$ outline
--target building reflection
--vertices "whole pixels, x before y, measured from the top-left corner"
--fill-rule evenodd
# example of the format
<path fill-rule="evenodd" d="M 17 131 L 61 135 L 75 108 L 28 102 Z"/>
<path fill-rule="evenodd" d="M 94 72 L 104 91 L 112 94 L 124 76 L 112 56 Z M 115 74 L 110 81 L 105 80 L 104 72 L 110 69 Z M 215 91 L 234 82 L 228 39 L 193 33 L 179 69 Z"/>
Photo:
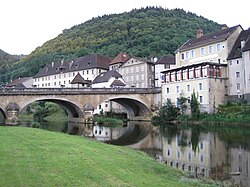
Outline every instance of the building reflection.
<path fill-rule="evenodd" d="M 229 172 L 228 152 L 225 146 L 224 142 L 220 141 L 217 134 L 209 133 L 205 133 L 195 134 L 190 130 L 184 130 L 180 133 L 175 135 L 170 142 L 167 137 L 163 137 L 162 140 L 163 141 L 162 154 L 163 161 L 168 165 L 182 170 L 194 174 L 196 177 L 201 176 L 213 177 L 211 178 L 216 179 L 226 176 L 224 174 Z M 193 141 L 198 140 L 197 143 Z M 199 137 L 193 137 L 197 135 Z"/>

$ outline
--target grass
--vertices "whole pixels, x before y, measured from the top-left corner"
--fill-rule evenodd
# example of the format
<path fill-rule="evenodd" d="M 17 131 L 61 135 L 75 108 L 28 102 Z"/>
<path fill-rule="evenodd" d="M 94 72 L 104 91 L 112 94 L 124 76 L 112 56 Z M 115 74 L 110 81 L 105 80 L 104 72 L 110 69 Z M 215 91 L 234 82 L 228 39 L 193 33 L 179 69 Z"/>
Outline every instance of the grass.
<path fill-rule="evenodd" d="M 106 123 L 111 124 L 122 125 L 123 123 L 124 122 L 120 119 L 107 117 L 98 115 L 94 115 L 93 118 L 94 122 L 96 122 L 100 124 L 104 124 Z"/>
<path fill-rule="evenodd" d="M 73 136 L 61 133 L 47 131 L 40 129 L 16 127 L 6 127 L 0 126 L 0 186 L 9 187 L 15 186 L 19 187 L 34 186 L 39 187 L 46 186 L 139 186 L 186 186 L 209 186 L 209 184 L 200 183 L 200 181 L 188 179 L 181 172 L 162 164 L 158 163 L 141 152 L 133 150 L 129 148 L 109 145 L 101 143 L 78 136 Z"/>

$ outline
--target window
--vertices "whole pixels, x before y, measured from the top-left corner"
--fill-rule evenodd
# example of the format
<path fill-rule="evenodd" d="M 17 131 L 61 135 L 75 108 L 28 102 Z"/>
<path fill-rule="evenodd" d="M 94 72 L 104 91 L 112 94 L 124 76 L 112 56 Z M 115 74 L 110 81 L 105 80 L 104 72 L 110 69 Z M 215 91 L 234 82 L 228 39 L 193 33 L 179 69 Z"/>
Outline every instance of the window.
<path fill-rule="evenodd" d="M 169 149 L 167 151 L 167 156 L 170 156 L 171 153 Z"/>
<path fill-rule="evenodd" d="M 195 51 L 193 49 L 191 52 L 191 58 L 195 58 Z"/>
<path fill-rule="evenodd" d="M 237 60 L 236 63 L 239 64 L 239 60 Z"/>
<path fill-rule="evenodd" d="M 217 44 L 216 46 L 217 50 L 217 52 L 221 52 L 221 44 Z"/>
<path fill-rule="evenodd" d="M 56 79 L 56 75 L 55 74 L 54 79 Z"/>
<path fill-rule="evenodd" d="M 176 86 L 176 93 L 179 93 L 179 86 Z"/>
<path fill-rule="evenodd" d="M 99 105 L 99 109 L 101 109 L 101 105 Z"/>
<path fill-rule="evenodd" d="M 184 53 L 181 54 L 181 59 L 184 60 Z"/>
<path fill-rule="evenodd" d="M 168 87 L 166 92 L 167 92 L 168 95 L 169 91 L 169 89 Z"/>
<path fill-rule="evenodd" d="M 208 47 L 209 51 L 210 54 L 214 52 L 213 50 L 213 46 L 210 46 Z"/>
<path fill-rule="evenodd" d="M 236 72 L 236 78 L 240 78 L 240 72 Z"/>
<path fill-rule="evenodd" d="M 190 85 L 187 85 L 187 92 L 190 92 Z"/>
<path fill-rule="evenodd" d="M 180 151 L 177 151 L 177 158 L 180 158 Z"/>
<path fill-rule="evenodd" d="M 202 141 L 200 144 L 200 150 L 203 150 L 204 146 Z"/>
<path fill-rule="evenodd" d="M 203 96 L 199 96 L 199 102 L 202 103 L 203 101 Z"/>
<path fill-rule="evenodd" d="M 189 59 L 189 52 L 186 52 L 186 59 Z"/>
<path fill-rule="evenodd" d="M 75 76 L 75 73 L 73 71 L 73 76 Z"/>
<path fill-rule="evenodd" d="M 94 70 L 92 68 L 92 74 L 94 74 Z"/>
<path fill-rule="evenodd" d="M 190 162 L 192 159 L 192 154 L 190 153 L 188 153 L 188 161 Z"/>
<path fill-rule="evenodd" d="M 66 74 L 64 74 L 64 78 L 66 78 Z"/>
<path fill-rule="evenodd" d="M 218 64 L 221 64 L 221 58 L 218 58 L 217 60 Z"/>
<path fill-rule="evenodd" d="M 241 90 L 240 89 L 240 83 L 237 83 L 236 86 L 237 91 Z"/>
<path fill-rule="evenodd" d="M 202 155 L 200 155 L 200 162 L 203 162 L 204 160 L 204 156 Z"/>
<path fill-rule="evenodd" d="M 199 83 L 199 90 L 202 90 L 202 83 Z"/>
<path fill-rule="evenodd" d="M 204 56 L 205 54 L 205 48 L 201 48 L 201 55 Z"/>
<path fill-rule="evenodd" d="M 54 86 L 56 86 L 56 82 L 54 82 Z"/>

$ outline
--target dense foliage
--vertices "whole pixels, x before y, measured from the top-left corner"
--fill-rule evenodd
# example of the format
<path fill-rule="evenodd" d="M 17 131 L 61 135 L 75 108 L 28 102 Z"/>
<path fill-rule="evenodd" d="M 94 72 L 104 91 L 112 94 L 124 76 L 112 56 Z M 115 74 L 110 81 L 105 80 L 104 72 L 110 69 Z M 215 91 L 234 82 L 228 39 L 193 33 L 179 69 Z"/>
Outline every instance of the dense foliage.
<path fill-rule="evenodd" d="M 202 28 L 205 33 L 213 32 L 220 29 L 220 25 L 214 22 L 192 13 L 179 9 L 170 10 L 161 8 L 149 7 L 139 9 L 135 9 L 129 12 L 118 14 L 105 15 L 100 17 L 94 18 L 84 23 L 65 30 L 57 37 L 47 42 L 43 45 L 35 50 L 28 56 L 4 71 L 0 76 L 0 82 L 2 82 L 22 76 L 33 76 L 46 64 L 50 63 L 53 61 L 58 61 L 63 58 L 66 60 L 93 53 L 97 53 L 113 57 L 122 51 L 126 52 L 132 56 L 151 58 L 149 57 L 160 57 L 164 55 L 171 54 L 182 44 L 190 38 L 195 36 L 195 32 L 198 28 Z"/>
<path fill-rule="evenodd" d="M 1 75 L 5 74 L 8 70 L 15 62 L 19 61 L 22 57 L 22 56 L 15 55 L 11 55 L 7 53 L 0 49 L 0 75 Z M 0 86 L 1 86 L 1 82 L 6 82 L 5 77 L 3 76 L 1 76 Z"/>

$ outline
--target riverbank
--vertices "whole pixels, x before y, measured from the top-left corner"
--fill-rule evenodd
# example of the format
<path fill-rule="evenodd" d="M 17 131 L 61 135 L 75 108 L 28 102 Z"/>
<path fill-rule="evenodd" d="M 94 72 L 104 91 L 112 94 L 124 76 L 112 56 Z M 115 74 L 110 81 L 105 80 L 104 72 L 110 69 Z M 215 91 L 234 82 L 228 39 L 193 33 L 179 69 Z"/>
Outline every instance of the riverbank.
<path fill-rule="evenodd" d="M 193 179 L 186 178 L 183 173 L 158 163 L 141 152 L 132 150 L 130 148 L 114 146 L 101 143 L 78 136 L 72 136 L 65 134 L 47 131 L 41 129 L 14 127 L 6 127 L 0 126 L 0 151 L 1 155 L 0 164 L 0 186 L 93 186 L 196 186 L 209 185 Z"/>

